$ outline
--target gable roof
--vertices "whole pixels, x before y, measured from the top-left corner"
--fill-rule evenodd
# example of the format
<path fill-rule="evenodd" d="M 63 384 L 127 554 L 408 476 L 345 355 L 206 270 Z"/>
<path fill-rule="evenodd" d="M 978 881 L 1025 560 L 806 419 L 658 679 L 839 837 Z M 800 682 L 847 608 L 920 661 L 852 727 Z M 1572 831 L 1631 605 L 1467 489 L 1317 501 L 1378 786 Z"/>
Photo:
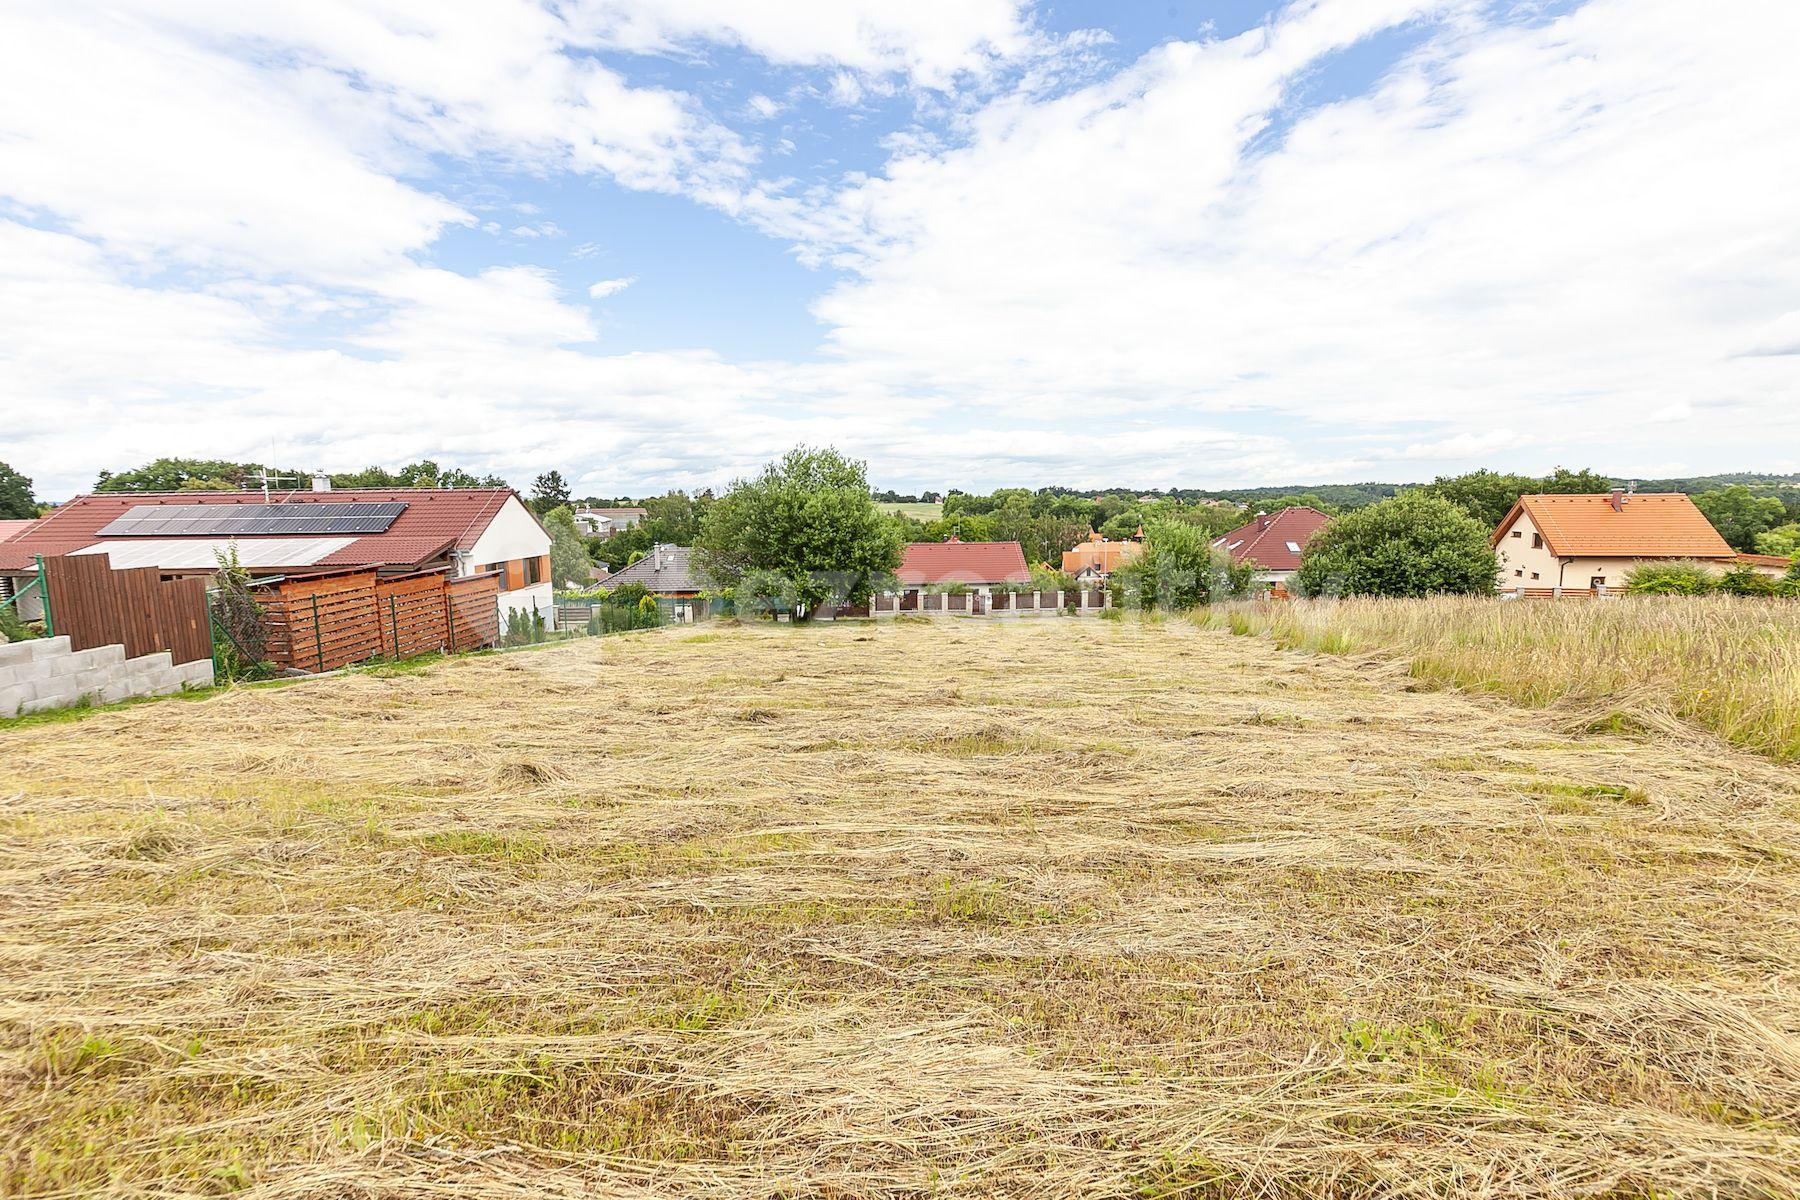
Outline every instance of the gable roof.
<path fill-rule="evenodd" d="M 901 583 L 916 585 L 955 582 L 970 584 L 988 584 L 1004 582 L 1028 582 L 1030 577 L 1020 545 L 1017 541 L 997 542 L 964 542 L 954 538 L 945 542 L 911 543 L 905 547 L 901 564 L 896 574 Z"/>
<path fill-rule="evenodd" d="M 1646 493 L 1622 495 L 1621 507 L 1614 509 L 1611 493 L 1522 495 L 1492 534 L 1491 543 L 1497 546 L 1523 513 L 1556 557 L 1661 558 L 1731 559 L 1737 555 L 1685 493 Z"/>
<path fill-rule="evenodd" d="M 1064 573 L 1075 574 L 1087 569 L 1109 574 L 1117 569 L 1123 563 L 1141 552 L 1141 543 L 1134 541 L 1114 541 L 1102 539 L 1097 533 L 1090 538 L 1062 554 L 1062 569 Z"/>
<path fill-rule="evenodd" d="M 0 520 L 0 543 L 6 542 L 17 537 L 35 525 L 40 518 L 14 519 Z"/>
<path fill-rule="evenodd" d="M 312 539 L 316 543 L 343 542 L 337 546 L 314 544 L 305 561 L 266 563 L 265 567 L 413 566 L 429 562 L 453 550 L 469 550 L 515 493 L 511 488 L 432 489 L 427 487 L 282 493 L 271 497 L 269 503 L 301 504 L 390 501 L 407 505 L 382 533 Z M 33 555 L 65 555 L 103 544 L 137 547 L 132 553 L 143 556 L 154 541 L 184 561 L 193 557 L 195 543 L 221 544 L 232 539 L 213 536 L 102 539 L 98 532 L 134 507 L 152 505 L 214 505 L 224 507 L 265 503 L 260 492 L 182 492 L 158 493 L 126 492 L 81 495 L 35 522 L 32 528 L 0 544 L 0 571 L 20 571 L 31 565 Z M 240 547 L 277 540 L 278 536 L 239 534 Z"/>
<path fill-rule="evenodd" d="M 1239 564 L 1250 562 L 1269 571 L 1290 571 L 1299 569 L 1303 552 L 1310 540 L 1332 520 L 1327 514 L 1308 506 L 1293 506 L 1255 519 L 1215 539 L 1213 545 L 1227 550 L 1232 562 Z"/>
<path fill-rule="evenodd" d="M 640 583 L 653 594 L 697 593 L 706 590 L 707 586 L 704 576 L 693 563 L 690 548 L 671 544 L 660 544 L 639 560 L 605 578 L 604 587 L 611 589 L 629 583 Z"/>

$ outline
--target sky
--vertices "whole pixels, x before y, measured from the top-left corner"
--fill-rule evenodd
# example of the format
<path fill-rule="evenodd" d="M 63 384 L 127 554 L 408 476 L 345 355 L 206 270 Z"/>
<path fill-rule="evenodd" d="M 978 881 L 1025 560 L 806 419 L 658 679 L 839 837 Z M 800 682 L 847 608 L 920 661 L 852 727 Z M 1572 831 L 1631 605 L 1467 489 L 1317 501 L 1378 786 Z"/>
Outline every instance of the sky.
<path fill-rule="evenodd" d="M 637 495 L 723 484 L 802 442 L 868 459 L 872 484 L 902 491 L 1034 486 L 1222 487 L 1426 478 L 1484 467 L 1541 472 L 1561 463 L 1638 477 L 1800 468 L 1800 78 L 1800 5 L 1783 0 L 1188 0 L 1130 5 L 1094 0 L 310 0 L 11 0 L 0 14 L 0 455 L 55 500 L 157 456 L 224 458 L 335 472 L 429 458 L 528 485 L 554 466 L 580 495 Z"/>

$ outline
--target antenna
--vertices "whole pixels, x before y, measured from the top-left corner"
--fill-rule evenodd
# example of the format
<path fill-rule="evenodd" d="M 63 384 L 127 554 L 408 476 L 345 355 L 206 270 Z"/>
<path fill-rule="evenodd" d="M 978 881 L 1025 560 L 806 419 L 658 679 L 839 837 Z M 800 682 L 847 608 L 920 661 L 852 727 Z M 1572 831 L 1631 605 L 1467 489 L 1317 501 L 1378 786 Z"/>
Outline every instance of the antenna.
<path fill-rule="evenodd" d="M 296 481 L 295 477 L 290 477 L 270 474 L 266 466 L 259 468 L 258 478 L 261 484 L 265 504 L 270 501 L 270 484 L 288 481 Z"/>

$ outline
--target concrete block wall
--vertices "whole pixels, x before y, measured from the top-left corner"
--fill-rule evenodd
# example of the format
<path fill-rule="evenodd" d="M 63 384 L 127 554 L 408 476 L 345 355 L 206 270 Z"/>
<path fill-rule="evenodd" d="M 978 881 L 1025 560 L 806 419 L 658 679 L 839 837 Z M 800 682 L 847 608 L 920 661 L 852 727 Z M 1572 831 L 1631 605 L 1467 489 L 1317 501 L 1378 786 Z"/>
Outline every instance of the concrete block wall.
<path fill-rule="evenodd" d="M 128 659 L 121 644 L 73 651 L 68 636 L 0 644 L 0 718 L 73 705 L 85 699 L 97 704 L 107 704 L 134 697 L 175 693 L 187 687 L 208 687 L 214 683 L 213 664 L 209 658 L 176 666 L 167 651 Z"/>

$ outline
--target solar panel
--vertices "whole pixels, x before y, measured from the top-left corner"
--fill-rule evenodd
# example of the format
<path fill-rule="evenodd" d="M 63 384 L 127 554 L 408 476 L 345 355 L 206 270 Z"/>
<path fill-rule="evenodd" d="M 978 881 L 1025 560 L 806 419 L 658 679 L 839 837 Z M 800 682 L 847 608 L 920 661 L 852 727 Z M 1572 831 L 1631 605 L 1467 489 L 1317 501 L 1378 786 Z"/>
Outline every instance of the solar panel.
<path fill-rule="evenodd" d="M 337 502 L 327 503 L 292 502 L 279 504 L 183 505 L 137 505 L 97 532 L 100 537 L 162 536 L 248 536 L 326 534 L 368 534 L 385 532 L 407 505 L 403 502 Z"/>

